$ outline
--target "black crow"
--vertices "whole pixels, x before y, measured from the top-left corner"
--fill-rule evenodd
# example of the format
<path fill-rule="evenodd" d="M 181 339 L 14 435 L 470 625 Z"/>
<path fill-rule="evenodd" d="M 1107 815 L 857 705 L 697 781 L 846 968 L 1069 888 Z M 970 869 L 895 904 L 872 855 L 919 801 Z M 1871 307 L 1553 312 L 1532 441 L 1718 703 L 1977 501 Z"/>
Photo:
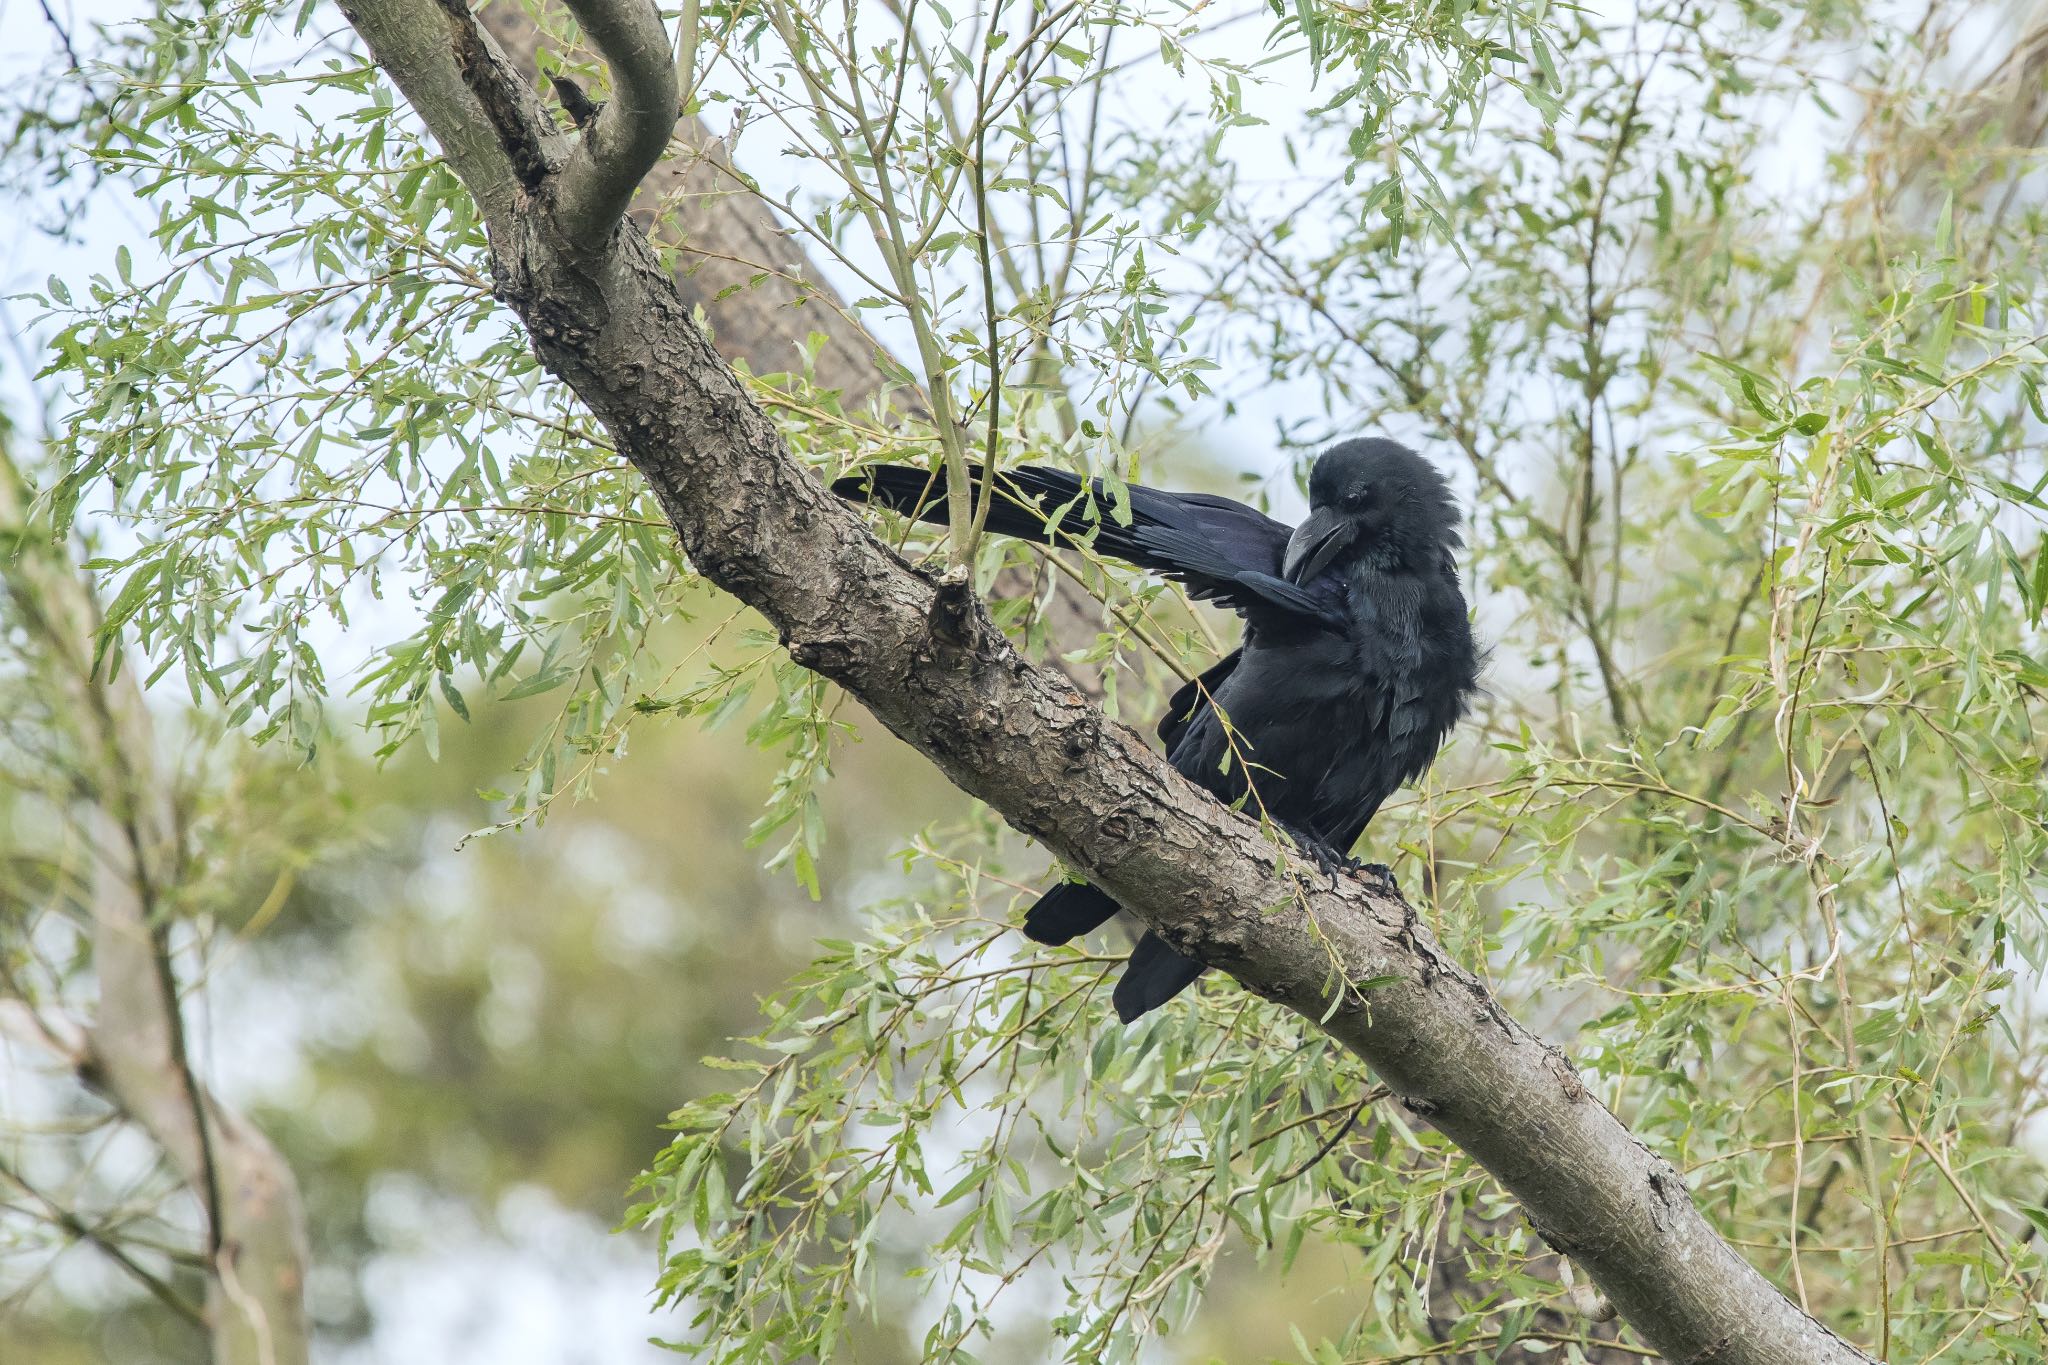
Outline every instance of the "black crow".
<path fill-rule="evenodd" d="M 1458 509 L 1443 478 L 1425 459 L 1392 440 L 1354 438 L 1321 451 L 1310 474 L 1310 516 L 1293 529 L 1231 498 L 1128 486 L 1128 517 L 1121 515 L 1103 482 L 1036 465 L 1002 471 L 986 525 L 998 533 L 1052 544 L 1077 543 L 1186 584 L 1192 596 L 1226 605 L 1246 618 L 1242 644 L 1174 695 L 1157 730 L 1176 769 L 1222 799 L 1281 826 L 1321 862 L 1341 862 L 1387 796 L 1426 770 L 1474 691 L 1479 661 L 1456 571 Z M 1175 996 L 1205 969 L 1148 931 L 1134 949 L 1113 998 L 1125 1023 Z M 833 491 L 940 524 L 948 519 L 942 475 L 884 464 L 836 481 Z M 1042 943 L 1062 943 L 1104 924 L 1119 908 L 1107 894 L 1086 883 L 1064 883 L 1046 892 L 1026 915 L 1025 932 Z"/>

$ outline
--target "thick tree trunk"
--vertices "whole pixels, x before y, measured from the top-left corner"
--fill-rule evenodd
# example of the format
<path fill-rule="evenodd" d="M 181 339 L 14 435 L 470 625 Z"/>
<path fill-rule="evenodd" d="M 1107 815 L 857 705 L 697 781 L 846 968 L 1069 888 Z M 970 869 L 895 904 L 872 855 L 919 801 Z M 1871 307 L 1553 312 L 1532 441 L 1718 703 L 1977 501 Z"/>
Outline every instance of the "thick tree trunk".
<path fill-rule="evenodd" d="M 992 627 L 962 579 L 929 577 L 903 564 L 809 474 L 694 325 L 668 274 L 635 227 L 592 236 L 591 206 L 619 187 L 592 186 L 593 165 L 616 165 L 625 112 L 610 104 L 575 142 L 563 137 L 458 0 L 345 0 L 344 10 L 476 193 L 490 227 L 499 291 L 526 323 L 539 357 L 583 398 L 653 489 L 697 569 L 774 622 L 794 659 L 841 684 L 959 785 L 1087 874 L 1174 944 L 1228 971 L 1249 989 L 1295 1010 L 1368 1061 L 1401 1100 L 1474 1156 L 1517 1197 L 1543 1238 L 1585 1270 L 1645 1338 L 1674 1360 L 1808 1365 L 1868 1359 L 1800 1312 L 1717 1235 L 1691 1202 L 1679 1172 L 1640 1145 L 1588 1091 L 1563 1055 L 1513 1023 L 1478 981 L 1444 956 L 1391 887 L 1274 865 L 1274 848 L 1256 824 L 1216 802 L 1054 676 L 1027 663 Z M 643 87 L 659 77 L 644 55 L 660 46 L 659 22 L 647 0 L 581 0 L 572 7 L 610 61 Z"/>

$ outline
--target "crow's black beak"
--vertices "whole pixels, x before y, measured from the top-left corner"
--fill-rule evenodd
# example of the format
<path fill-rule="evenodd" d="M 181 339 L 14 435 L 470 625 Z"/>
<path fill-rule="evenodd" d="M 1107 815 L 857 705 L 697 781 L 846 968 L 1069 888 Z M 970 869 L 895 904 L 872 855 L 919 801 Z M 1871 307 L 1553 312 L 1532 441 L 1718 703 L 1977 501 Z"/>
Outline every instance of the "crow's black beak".
<path fill-rule="evenodd" d="M 1294 583 L 1304 584 L 1315 578 L 1357 537 L 1356 525 L 1334 508 L 1315 509 L 1291 536 L 1283 559 L 1283 576 Z"/>

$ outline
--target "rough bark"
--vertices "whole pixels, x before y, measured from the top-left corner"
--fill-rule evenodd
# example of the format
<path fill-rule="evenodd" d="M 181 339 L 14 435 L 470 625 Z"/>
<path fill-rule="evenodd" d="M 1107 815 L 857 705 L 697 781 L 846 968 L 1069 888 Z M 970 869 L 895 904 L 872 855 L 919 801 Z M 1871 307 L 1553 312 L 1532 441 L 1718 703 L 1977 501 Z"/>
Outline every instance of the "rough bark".
<path fill-rule="evenodd" d="M 114 677 L 94 665 L 94 633 L 101 617 L 91 587 L 66 552 L 28 528 L 26 493 L 6 453 L 0 450 L 0 537 L 15 544 L 1 565 L 9 594 L 34 633 L 79 732 L 84 790 L 77 815 L 94 859 L 90 912 L 97 1009 L 90 1023 L 43 1021 L 43 1036 L 75 1040 L 60 1051 L 80 1077 L 156 1143 L 183 1185 L 202 1206 L 208 1230 L 207 1324 L 216 1365 L 304 1365 L 310 1338 L 303 1297 L 309 1255 L 303 1213 L 291 1167 L 255 1126 L 209 1093 L 191 1071 L 166 927 L 166 894 L 180 873 L 178 843 L 169 788 L 156 773 L 154 727 L 131 670 Z"/>
<path fill-rule="evenodd" d="M 626 225 L 601 244 L 565 238 L 552 211 L 556 167 L 579 156 L 458 3 L 441 9 L 428 0 L 343 0 L 376 59 L 422 114 L 463 179 L 496 185 L 511 166 L 523 189 L 509 208 L 486 207 L 499 292 L 525 322 L 539 357 L 586 402 L 653 489 L 696 568 L 774 622 L 794 659 L 842 685 L 956 783 L 1104 887 L 1171 943 L 1228 971 L 1248 989 L 1293 1009 L 1369 1062 L 1398 1097 L 1482 1163 L 1515 1196 L 1543 1238 L 1585 1270 L 1643 1337 L 1673 1360 L 1784 1364 L 1868 1360 L 1800 1311 L 1720 1238 L 1692 1204 L 1679 1171 L 1641 1145 L 1585 1087 L 1567 1058 L 1510 1020 L 1479 982 L 1442 954 L 1392 887 L 1275 864 L 1274 848 L 1255 823 L 1217 803 L 1053 675 L 1029 664 L 995 631 L 963 582 L 933 580 L 901 562 L 800 464 L 697 328 L 643 234 Z M 494 129 L 499 146 L 478 153 L 477 124 Z"/>

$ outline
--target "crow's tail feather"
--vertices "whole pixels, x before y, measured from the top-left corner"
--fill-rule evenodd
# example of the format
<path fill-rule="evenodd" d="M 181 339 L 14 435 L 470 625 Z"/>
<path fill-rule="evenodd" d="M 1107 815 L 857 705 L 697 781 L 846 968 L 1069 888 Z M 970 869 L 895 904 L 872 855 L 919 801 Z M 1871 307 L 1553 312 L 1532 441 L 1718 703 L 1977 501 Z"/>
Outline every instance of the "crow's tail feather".
<path fill-rule="evenodd" d="M 1148 931 L 1137 944 L 1113 993 L 1113 1002 L 1120 1020 L 1127 1024 L 1172 999 L 1195 981 L 1206 969 L 1205 965 L 1175 951 L 1157 935 Z"/>
<path fill-rule="evenodd" d="M 1105 893 L 1088 883 L 1063 882 L 1044 893 L 1027 913 L 1024 926 L 1027 936 L 1038 942 L 1052 945 L 1063 944 L 1106 923 L 1119 909 L 1117 903 Z"/>
<path fill-rule="evenodd" d="M 1090 528 L 1077 504 L 1082 500 L 1081 479 L 1064 471 L 1030 467 L 997 474 L 997 495 L 990 506 L 987 528 L 997 534 L 1045 543 L 1055 543 L 1086 535 Z M 943 525 L 950 519 L 944 472 L 881 463 L 835 481 L 831 489 L 841 497 L 882 506 L 926 522 Z M 1071 515 L 1059 517 L 1065 534 L 1053 532 L 1047 521 L 1073 506 Z M 978 496 L 981 485 L 981 469 L 975 465 L 970 472 Z"/>

